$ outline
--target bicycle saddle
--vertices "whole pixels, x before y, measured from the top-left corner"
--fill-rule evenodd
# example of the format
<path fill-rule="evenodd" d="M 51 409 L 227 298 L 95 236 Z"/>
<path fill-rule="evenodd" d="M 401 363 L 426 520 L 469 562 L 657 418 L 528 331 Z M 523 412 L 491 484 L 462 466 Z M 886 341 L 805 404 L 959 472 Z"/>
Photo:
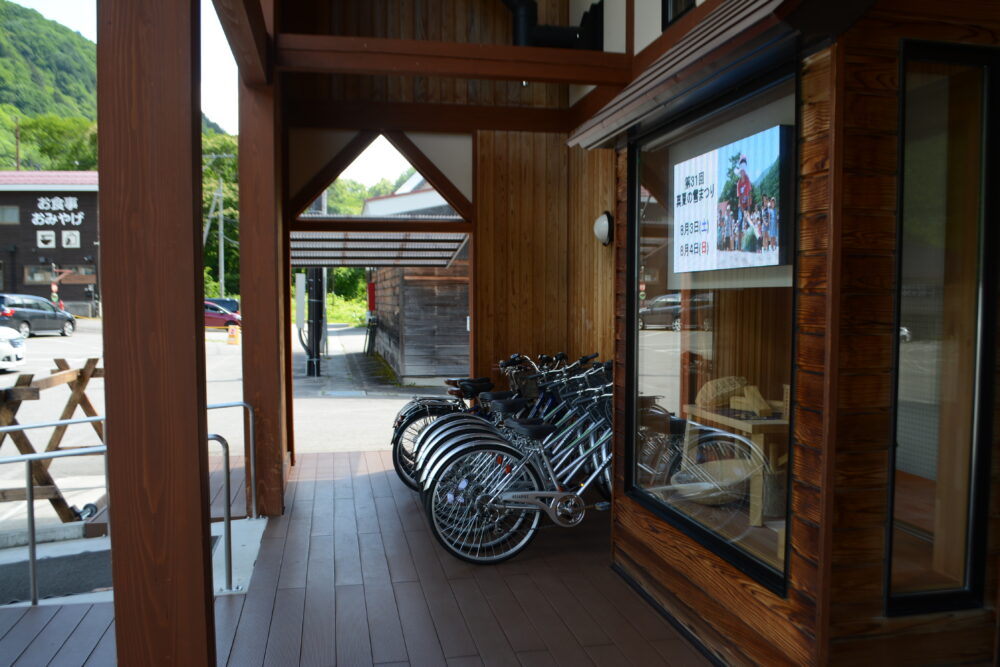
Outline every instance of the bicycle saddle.
<path fill-rule="evenodd" d="M 514 392 L 510 391 L 486 391 L 479 394 L 479 399 L 490 401 L 496 401 L 509 399 L 514 396 Z"/>
<path fill-rule="evenodd" d="M 558 429 L 553 425 L 546 423 L 531 423 L 537 420 L 523 420 L 514 419 L 506 421 L 506 425 L 514 432 L 535 440 L 543 440 Z"/>
<path fill-rule="evenodd" d="M 491 404 L 491 408 L 503 414 L 508 414 L 516 412 L 533 403 L 529 399 L 517 398 L 512 399 L 498 400 L 492 400 Z"/>
<path fill-rule="evenodd" d="M 448 378 L 444 380 L 444 384 L 458 388 L 461 383 L 480 384 L 490 384 L 490 377 L 479 377 L 477 378 Z"/>

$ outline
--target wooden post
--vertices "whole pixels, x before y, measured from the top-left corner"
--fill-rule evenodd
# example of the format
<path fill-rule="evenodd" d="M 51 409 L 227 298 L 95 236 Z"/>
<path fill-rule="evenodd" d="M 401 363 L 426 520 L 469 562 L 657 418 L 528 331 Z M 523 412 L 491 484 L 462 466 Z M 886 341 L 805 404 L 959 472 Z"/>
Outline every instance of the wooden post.
<path fill-rule="evenodd" d="M 114 596 L 118 663 L 125 665 L 212 665 L 216 662 L 209 530 L 201 229 L 201 174 L 199 76 L 199 3 L 193 0 L 104 0 L 98 4 L 98 110 L 101 126 L 99 149 L 101 157 L 102 293 L 104 300 L 107 424 L 111 504 Z"/>
<path fill-rule="evenodd" d="M 277 113 L 278 98 L 273 85 L 251 87 L 240 81 L 240 157 L 241 279 L 243 326 L 243 361 L 244 397 L 256 412 L 257 482 L 259 509 L 264 515 L 275 516 L 283 513 L 284 463 L 289 447 L 289 394 L 286 361 L 288 342 L 287 312 L 289 306 L 286 285 L 286 234 L 282 209 Z"/>

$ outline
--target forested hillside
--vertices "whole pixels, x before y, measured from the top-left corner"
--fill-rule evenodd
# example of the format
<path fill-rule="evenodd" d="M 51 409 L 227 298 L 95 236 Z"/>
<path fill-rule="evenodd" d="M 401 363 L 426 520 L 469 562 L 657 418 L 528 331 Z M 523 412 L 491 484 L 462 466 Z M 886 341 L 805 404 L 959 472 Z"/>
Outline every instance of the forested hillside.
<path fill-rule="evenodd" d="M 85 37 L 54 21 L 50 21 L 37 12 L 7 0 L 0 0 L 0 169 L 15 169 L 15 128 L 20 124 L 21 138 L 21 169 L 96 170 L 96 45 Z M 202 131 L 223 134 L 222 128 L 202 115 Z"/>

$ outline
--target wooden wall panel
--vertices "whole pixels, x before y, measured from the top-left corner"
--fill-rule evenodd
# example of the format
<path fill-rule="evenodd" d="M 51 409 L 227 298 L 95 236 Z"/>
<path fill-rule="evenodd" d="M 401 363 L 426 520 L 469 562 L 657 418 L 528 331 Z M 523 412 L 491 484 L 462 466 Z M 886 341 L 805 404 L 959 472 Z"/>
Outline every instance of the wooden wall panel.
<path fill-rule="evenodd" d="M 405 352 L 400 327 L 402 304 L 402 287 L 404 268 L 379 268 L 373 276 L 377 314 L 379 319 L 375 345 L 375 350 L 399 373 Z"/>
<path fill-rule="evenodd" d="M 285 10 L 282 32 L 326 34 L 489 44 L 511 44 L 511 14 L 499 0 L 430 0 L 398 2 L 351 0 L 346 2 L 292 3 Z M 535 107 L 565 107 L 568 103 L 568 85 L 529 83 L 526 87 L 515 81 L 468 80 L 443 77 L 379 76 L 332 76 L 309 74 L 285 76 L 289 96 L 300 104 L 312 99 L 330 100 L 445 103 Z M 566 25 L 568 19 L 568 0 L 543 0 L 537 4 L 540 24 Z"/>
<path fill-rule="evenodd" d="M 567 233 L 569 192 L 568 155 L 564 135 L 510 132 L 478 132 L 476 138 L 476 225 L 474 249 L 474 328 L 477 335 L 472 371 L 478 375 L 492 375 L 499 380 L 497 362 L 515 352 L 533 355 L 561 351 L 567 346 Z"/>
<path fill-rule="evenodd" d="M 614 352 L 614 245 L 603 247 L 593 234 L 593 222 L 605 210 L 615 215 L 614 196 L 614 151 L 601 149 L 589 151 L 573 147 L 569 152 L 570 161 L 569 222 L 567 251 L 569 264 L 568 303 L 568 329 L 569 339 L 566 351 L 573 357 L 598 352 L 601 360 L 612 359 Z M 547 298 L 558 298 L 562 290 L 554 284 L 547 293 Z"/>
<path fill-rule="evenodd" d="M 478 132 L 476 138 L 476 211 L 474 247 L 473 315 L 476 346 L 473 361 L 473 374 L 498 376 L 497 361 L 515 352 L 530 354 L 566 352 L 576 356 L 598 352 L 606 359 L 613 354 L 613 247 L 604 248 L 593 236 L 592 223 L 598 213 L 614 208 L 614 154 L 608 151 L 568 150 L 563 134 L 504 132 Z"/>
<path fill-rule="evenodd" d="M 900 40 L 910 38 L 1000 45 L 1000 10 L 975 2 L 952 3 L 947 9 L 928 1 L 881 0 L 840 39 L 843 74 L 835 89 L 845 100 L 846 112 L 841 131 L 842 172 L 834 176 L 843 186 L 843 197 L 833 199 L 830 215 L 840 219 L 838 234 L 842 318 L 838 331 L 836 406 L 831 406 L 837 422 L 834 460 L 835 508 L 827 520 L 831 529 L 830 572 L 830 661 L 842 663 L 887 660 L 909 663 L 992 661 L 994 652 L 997 551 L 988 558 L 991 589 L 986 592 L 987 608 L 961 613 L 890 619 L 883 617 L 885 534 L 888 517 L 891 381 L 894 332 L 896 191 L 898 186 L 897 147 L 902 135 L 898 125 Z M 996 496 L 999 478 L 994 474 L 993 492 Z"/>

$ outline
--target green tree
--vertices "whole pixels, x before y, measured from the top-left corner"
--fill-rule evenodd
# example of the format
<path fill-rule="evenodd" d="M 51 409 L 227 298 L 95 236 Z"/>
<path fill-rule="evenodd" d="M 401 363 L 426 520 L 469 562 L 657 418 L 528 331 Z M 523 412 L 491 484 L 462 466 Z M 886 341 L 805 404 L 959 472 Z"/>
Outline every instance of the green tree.
<path fill-rule="evenodd" d="M 22 167 L 56 170 L 92 170 L 97 168 L 97 153 L 96 124 L 84 117 L 61 117 L 51 113 L 47 113 L 31 118 L 25 119 L 21 124 L 21 140 L 26 145 L 33 144 L 39 164 L 22 163 Z"/>
<path fill-rule="evenodd" d="M 221 187 L 225 253 L 225 289 L 227 295 L 240 293 L 239 202 L 238 169 L 238 137 L 224 134 L 209 133 L 202 136 L 203 169 L 202 174 L 202 225 L 207 223 L 213 200 Z M 210 276 L 216 285 L 215 289 L 218 294 L 218 209 L 211 219 L 212 228 L 203 250 L 206 274 Z"/>

